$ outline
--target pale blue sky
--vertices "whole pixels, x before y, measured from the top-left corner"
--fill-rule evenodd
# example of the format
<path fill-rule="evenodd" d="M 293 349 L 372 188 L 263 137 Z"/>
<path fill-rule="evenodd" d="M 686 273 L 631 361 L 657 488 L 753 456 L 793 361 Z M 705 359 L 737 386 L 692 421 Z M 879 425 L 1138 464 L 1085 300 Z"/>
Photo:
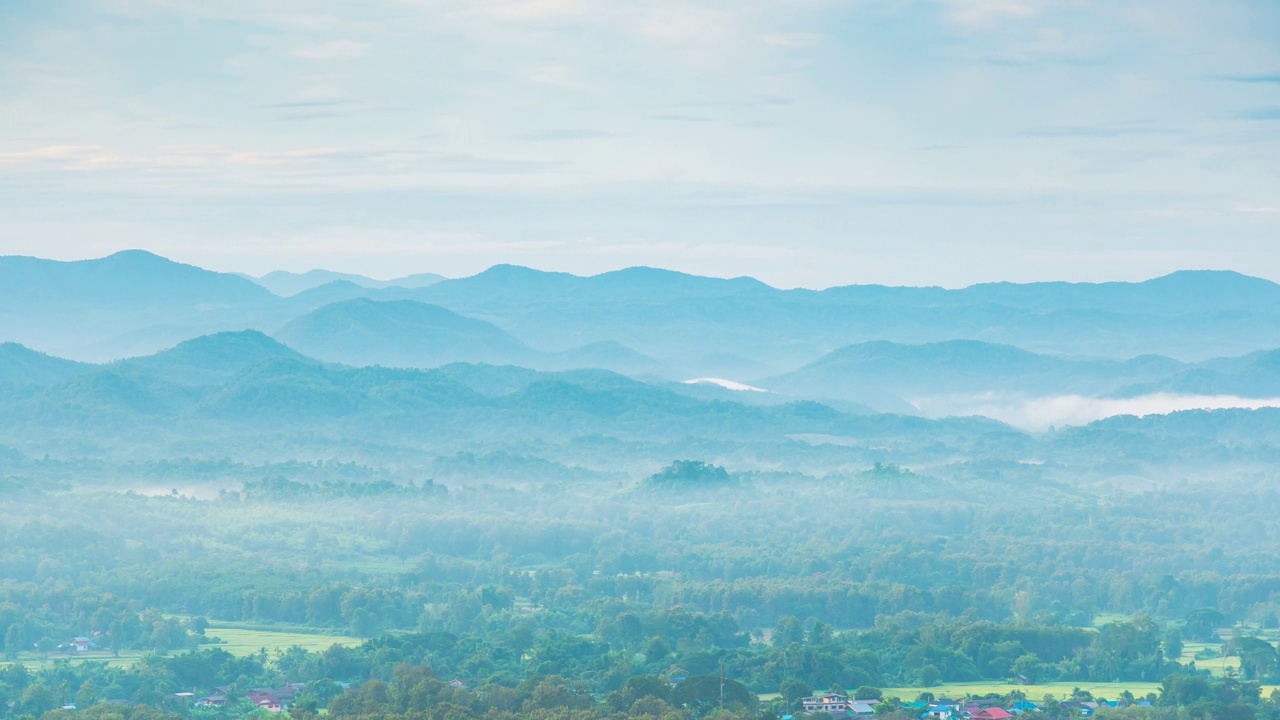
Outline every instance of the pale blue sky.
<path fill-rule="evenodd" d="M 79 259 L 134 246 L 217 269 L 253 272 L 324 267 L 385 277 L 427 271 L 464 276 L 501 261 L 587 274 L 641 263 L 719 276 L 750 274 L 780 286 L 824 286 L 857 282 L 959 285 L 995 279 L 1140 279 L 1182 268 L 1231 268 L 1280 280 L 1280 8 L 1276 0 L 813 0 L 716 2 L 528 0 L 83 0 L 6 0 L 0 4 L 0 252 Z"/>

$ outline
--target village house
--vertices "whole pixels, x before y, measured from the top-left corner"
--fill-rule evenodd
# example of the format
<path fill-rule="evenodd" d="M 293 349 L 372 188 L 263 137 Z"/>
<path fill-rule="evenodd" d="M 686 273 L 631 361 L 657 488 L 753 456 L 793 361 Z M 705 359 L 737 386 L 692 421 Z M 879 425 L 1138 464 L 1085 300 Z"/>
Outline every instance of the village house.
<path fill-rule="evenodd" d="M 802 698 L 801 702 L 805 712 L 826 712 L 830 714 L 869 715 L 874 715 L 874 705 L 879 701 L 869 700 L 850 699 L 845 695 L 833 693 L 819 695 Z"/>
<path fill-rule="evenodd" d="M 829 693 L 827 694 L 805 697 L 801 701 L 804 712 L 811 712 L 824 711 L 830 713 L 843 713 L 849 711 L 848 697 L 839 694 Z"/>
<path fill-rule="evenodd" d="M 269 712 L 277 713 L 282 712 L 285 708 L 285 704 L 280 698 L 270 693 L 266 692 L 255 693 L 251 692 L 247 697 L 250 703 Z"/>

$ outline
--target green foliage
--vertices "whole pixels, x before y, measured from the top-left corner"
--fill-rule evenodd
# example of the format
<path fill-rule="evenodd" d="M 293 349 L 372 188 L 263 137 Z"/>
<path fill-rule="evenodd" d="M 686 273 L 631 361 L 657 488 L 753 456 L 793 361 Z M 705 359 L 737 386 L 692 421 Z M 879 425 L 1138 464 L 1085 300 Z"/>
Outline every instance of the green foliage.
<path fill-rule="evenodd" d="M 662 470 L 645 479 L 638 487 L 640 491 L 652 493 L 678 492 L 713 489 L 730 485 L 733 481 L 728 472 L 722 467 L 711 465 L 701 461 L 685 460 L 677 460 Z"/>

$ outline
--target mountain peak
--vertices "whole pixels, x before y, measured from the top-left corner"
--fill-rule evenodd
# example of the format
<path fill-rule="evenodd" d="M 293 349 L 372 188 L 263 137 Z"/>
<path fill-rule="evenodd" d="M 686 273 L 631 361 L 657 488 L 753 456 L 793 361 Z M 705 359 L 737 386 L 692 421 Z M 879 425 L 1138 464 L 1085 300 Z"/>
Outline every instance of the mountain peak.
<path fill-rule="evenodd" d="M 231 376 L 246 368 L 269 360 L 284 359 L 303 361 L 307 358 L 257 330 L 244 330 L 215 333 L 190 339 L 153 355 L 132 358 L 115 363 L 116 367 L 139 369 L 178 383 L 196 385 L 213 383 Z"/>
<path fill-rule="evenodd" d="M 276 336 L 311 356 L 330 361 L 353 365 L 382 364 L 401 367 L 434 367 L 456 361 L 505 363 L 525 358 L 530 351 L 522 342 L 492 324 L 462 315 L 437 305 L 408 300 L 377 301 L 366 298 L 357 298 L 327 305 L 291 321 L 277 332 Z"/>
<path fill-rule="evenodd" d="M 0 343 L 0 383 L 9 384 L 35 384 L 39 385 L 56 383 L 87 371 L 94 366 L 52 356 L 13 342 Z"/>

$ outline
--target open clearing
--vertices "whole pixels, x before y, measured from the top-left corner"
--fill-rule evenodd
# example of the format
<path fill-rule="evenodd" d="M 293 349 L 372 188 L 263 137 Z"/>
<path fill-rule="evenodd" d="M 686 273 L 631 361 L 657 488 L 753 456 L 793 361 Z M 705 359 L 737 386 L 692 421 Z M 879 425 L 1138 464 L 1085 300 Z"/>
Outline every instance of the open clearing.
<path fill-rule="evenodd" d="M 207 638 L 219 638 L 222 642 L 218 644 L 201 645 L 202 649 L 216 647 L 239 657 L 256 654 L 264 649 L 270 655 L 296 645 L 310 651 L 323 651 L 336 644 L 348 647 L 359 646 L 364 640 L 355 637 L 290 631 L 267 630 L 212 625 L 204 632 Z"/>
<path fill-rule="evenodd" d="M 949 697 L 954 698 L 990 694 L 1006 694 L 1019 689 L 1033 702 L 1039 702 L 1048 694 L 1060 700 L 1070 696 L 1076 687 L 1088 691 L 1096 697 L 1115 699 L 1126 689 L 1135 696 L 1144 696 L 1149 693 L 1159 693 L 1160 683 L 1142 682 L 1092 683 L 1084 682 L 1049 682 L 1032 685 L 992 682 L 974 682 L 970 683 L 952 683 L 929 688 L 911 687 L 882 689 L 885 697 L 898 697 L 905 701 L 911 701 L 924 692 L 932 693 L 936 697 Z"/>
<path fill-rule="evenodd" d="M 358 646 L 364 641 L 360 638 L 294 630 L 262 629 L 240 626 L 235 627 L 212 625 L 204 633 L 207 638 L 219 638 L 222 642 L 199 645 L 199 650 L 217 648 L 239 657 L 255 655 L 265 649 L 269 656 L 296 645 L 313 652 L 322 652 L 335 644 L 350 647 Z M 33 653 L 22 653 L 17 660 L 30 669 L 39 669 L 60 661 L 75 663 L 90 662 L 105 662 L 112 667 L 126 667 L 135 664 L 145 654 L 134 652 L 123 652 L 117 657 L 107 650 L 97 650 L 85 653 L 50 653 L 46 659 Z"/>

